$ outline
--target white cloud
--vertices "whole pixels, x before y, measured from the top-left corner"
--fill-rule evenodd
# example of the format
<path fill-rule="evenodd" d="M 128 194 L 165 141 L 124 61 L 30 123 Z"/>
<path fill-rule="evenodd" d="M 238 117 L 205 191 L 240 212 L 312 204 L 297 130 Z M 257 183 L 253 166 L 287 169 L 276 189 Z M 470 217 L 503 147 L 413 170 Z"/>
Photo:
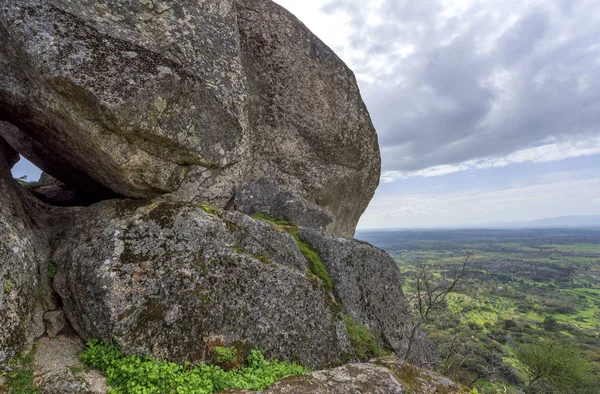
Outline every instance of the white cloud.
<path fill-rule="evenodd" d="M 492 168 L 505 167 L 510 165 L 529 162 L 534 163 L 543 163 L 585 156 L 597 155 L 600 154 L 600 137 L 592 137 L 577 141 L 564 141 L 547 143 L 543 145 L 517 151 L 503 157 L 487 158 L 467 161 L 462 163 L 449 165 L 440 165 L 421 170 L 409 172 L 395 171 L 387 171 L 382 174 L 382 182 L 387 183 L 393 182 L 397 180 L 415 177 L 428 177 L 441 176 L 462 171 L 466 171 Z"/>
<path fill-rule="evenodd" d="M 351 34 L 351 28 L 350 17 L 342 12 L 333 17 L 322 12 L 321 8 L 325 2 L 324 0 L 273 0 L 282 6 L 292 13 L 299 19 L 316 35 L 324 42 L 338 52 L 342 52 L 348 47 L 349 37 Z"/>
<path fill-rule="evenodd" d="M 466 190 L 440 194 L 435 193 L 414 195 L 399 192 L 395 196 L 376 197 L 359 224 L 359 228 L 389 228 L 412 227 L 452 226 L 470 224 L 515 221 L 524 221 L 559 216 L 600 214 L 600 205 L 597 197 L 600 193 L 600 177 L 589 179 L 583 179 L 488 191 Z"/>

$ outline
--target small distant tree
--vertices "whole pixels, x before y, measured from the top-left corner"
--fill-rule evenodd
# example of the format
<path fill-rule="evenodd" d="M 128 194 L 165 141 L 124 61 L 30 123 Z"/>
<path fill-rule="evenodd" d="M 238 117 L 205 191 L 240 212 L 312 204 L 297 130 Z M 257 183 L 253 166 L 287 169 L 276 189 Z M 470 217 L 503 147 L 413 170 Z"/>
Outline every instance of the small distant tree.
<path fill-rule="evenodd" d="M 531 394 L 535 384 L 542 381 L 563 393 L 591 393 L 597 388 L 598 378 L 591 361 L 574 347 L 556 342 L 543 342 L 536 344 L 521 344 L 517 351 L 517 357 L 527 377 L 527 385 L 528 393 Z"/>
<path fill-rule="evenodd" d="M 404 359 L 408 359 L 411 355 L 420 327 L 431 319 L 434 312 L 442 308 L 445 303 L 447 296 L 455 290 L 459 282 L 465 275 L 467 265 L 473 253 L 467 250 L 465 258 L 459 265 L 452 270 L 448 276 L 436 279 L 424 264 L 419 265 L 417 276 L 414 281 L 415 293 L 408 300 L 409 305 L 416 301 L 416 312 L 413 320 L 406 351 L 404 355 Z"/>
<path fill-rule="evenodd" d="M 558 329 L 558 322 L 556 318 L 550 315 L 545 318 L 542 324 L 544 330 L 549 331 L 557 331 Z"/>

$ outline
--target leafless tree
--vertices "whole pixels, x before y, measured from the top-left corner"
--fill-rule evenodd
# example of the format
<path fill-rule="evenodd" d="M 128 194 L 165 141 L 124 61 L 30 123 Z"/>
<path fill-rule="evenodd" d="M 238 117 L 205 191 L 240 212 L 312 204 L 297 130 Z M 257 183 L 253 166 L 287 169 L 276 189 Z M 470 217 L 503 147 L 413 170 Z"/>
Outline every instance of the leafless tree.
<path fill-rule="evenodd" d="M 415 282 L 415 293 L 408 300 L 409 306 L 416 300 L 416 315 L 413 320 L 407 347 L 406 351 L 404 355 L 404 359 L 408 359 L 411 354 L 419 332 L 420 327 L 431 318 L 433 312 L 443 306 L 448 295 L 455 290 L 459 282 L 465 275 L 467 266 L 473 252 L 467 251 L 464 259 L 461 264 L 453 269 L 449 276 L 439 279 L 435 279 L 433 275 L 424 264 L 420 265 Z"/>
<path fill-rule="evenodd" d="M 492 377 L 496 377 L 499 375 L 509 374 L 514 372 L 514 368 L 506 364 L 504 364 L 500 358 L 494 355 L 490 355 L 483 358 L 487 359 L 487 365 L 483 359 L 482 362 L 477 363 L 479 367 L 470 383 L 467 384 L 468 387 L 473 387 L 477 381 L 484 378 L 489 379 Z"/>

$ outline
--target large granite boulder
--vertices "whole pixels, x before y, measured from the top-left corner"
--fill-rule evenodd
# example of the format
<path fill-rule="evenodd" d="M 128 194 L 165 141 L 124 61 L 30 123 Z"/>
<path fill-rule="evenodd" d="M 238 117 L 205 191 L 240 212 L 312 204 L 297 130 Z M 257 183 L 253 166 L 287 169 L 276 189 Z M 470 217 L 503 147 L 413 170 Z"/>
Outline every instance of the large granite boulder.
<path fill-rule="evenodd" d="M 390 349 L 400 355 L 406 354 L 408 344 L 407 339 L 410 335 L 413 326 L 404 296 L 402 289 L 402 279 L 396 261 L 387 253 L 365 242 L 332 236 L 312 229 L 300 228 L 300 237 L 318 252 L 331 278 L 335 284 L 333 293 L 346 312 L 362 324 L 370 328 L 373 334 Z M 419 334 L 414 341 L 409 360 L 418 364 L 435 359 L 436 351 L 431 341 L 424 334 Z"/>
<path fill-rule="evenodd" d="M 242 213 L 217 210 L 206 206 L 158 201 L 111 200 L 81 210 L 58 237 L 52 260 L 57 266 L 55 286 L 71 324 L 82 337 L 116 342 L 128 353 L 151 354 L 158 358 L 179 361 L 208 361 L 211 355 L 209 348 L 215 343 L 240 344 L 261 349 L 267 357 L 297 361 L 311 367 L 338 365 L 353 357 L 343 315 L 349 314 L 372 331 L 383 348 L 392 351 L 401 350 L 410 321 L 401 290 L 401 282 L 395 262 L 377 249 L 361 242 L 327 236 L 313 230 L 306 239 L 325 251 L 322 245 L 357 252 L 356 260 L 342 254 L 341 260 L 352 263 L 347 270 L 338 269 L 335 255 L 323 254 L 323 261 L 331 271 L 335 293 L 331 293 L 325 283 L 311 272 L 311 265 L 301 252 L 297 240 L 288 233 L 289 228 L 254 219 Z M 355 297 L 348 295 L 347 284 L 355 285 L 360 293 Z M 416 352 L 421 361 L 430 360 L 430 355 Z M 298 236 L 304 239 L 305 229 L 300 229 Z"/>
<path fill-rule="evenodd" d="M 358 393 L 379 394 L 466 394 L 472 391 L 461 386 L 442 376 L 431 371 L 415 367 L 392 356 L 372 360 L 368 363 L 350 364 L 327 370 L 318 371 L 305 375 L 288 377 L 266 389 L 262 394 L 354 394 Z M 253 392 L 242 390 L 231 390 L 222 394 L 253 394 Z"/>
<path fill-rule="evenodd" d="M 217 343 L 234 344 L 259 348 L 270 358 L 298 361 L 308 366 L 338 365 L 349 359 L 352 351 L 343 319 L 338 306 L 320 279 L 310 273 L 308 264 L 291 235 L 266 223 L 236 212 L 206 210 L 199 206 L 177 203 L 114 200 L 96 204 L 79 213 L 59 239 L 52 259 L 58 268 L 54 286 L 62 299 L 69 321 L 81 337 L 115 341 L 128 353 L 151 354 L 158 358 L 181 362 L 210 361 L 210 346 Z"/>
<path fill-rule="evenodd" d="M 26 204 L 22 203 L 24 192 L 16 181 L 12 179 L 9 168 L 15 160 L 15 152 L 10 149 L 4 140 L 0 137 L 0 372 L 4 370 L 10 360 L 33 343 L 34 338 L 44 333 L 43 308 L 39 307 L 38 289 L 42 286 L 39 270 L 45 262 L 47 251 L 43 237 L 35 232 L 35 228 L 29 217 Z"/>
<path fill-rule="evenodd" d="M 17 150 L 47 172 L 96 201 L 113 196 L 148 198 L 169 194 L 174 201 L 203 202 L 251 213 L 260 209 L 303 224 L 326 228 L 337 235 L 352 236 L 357 222 L 373 194 L 379 180 L 380 160 L 376 135 L 353 74 L 336 55 L 291 14 L 269 0 L 139 1 L 0 0 L 0 118 L 13 124 L 0 127 L 0 133 Z"/>

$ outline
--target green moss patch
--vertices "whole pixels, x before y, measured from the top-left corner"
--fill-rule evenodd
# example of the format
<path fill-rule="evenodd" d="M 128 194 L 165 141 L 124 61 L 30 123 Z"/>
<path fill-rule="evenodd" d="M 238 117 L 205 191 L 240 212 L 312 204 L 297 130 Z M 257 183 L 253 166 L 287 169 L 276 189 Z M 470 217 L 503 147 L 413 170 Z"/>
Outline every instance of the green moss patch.
<path fill-rule="evenodd" d="M 206 212 L 213 215 L 219 215 L 220 211 L 220 210 L 209 205 L 205 204 L 201 204 L 200 207 L 201 208 Z"/>
<path fill-rule="evenodd" d="M 293 236 L 296 241 L 301 252 L 305 257 L 311 264 L 311 271 L 324 282 L 328 290 L 331 291 L 333 290 L 333 282 L 318 252 L 309 245 L 301 240 L 298 233 L 297 228 L 290 228 L 286 230 Z"/>
<path fill-rule="evenodd" d="M 267 214 L 261 212 L 257 212 L 250 216 L 254 219 L 265 221 L 274 224 L 281 226 L 287 226 L 291 224 L 288 221 L 276 218 Z"/>
<path fill-rule="evenodd" d="M 237 358 L 238 354 L 238 350 L 234 348 L 217 346 L 213 348 L 213 351 L 216 355 L 216 359 L 218 363 L 225 364 L 230 364 L 235 362 Z"/>
<path fill-rule="evenodd" d="M 97 368 L 107 376 L 107 383 L 113 387 L 111 394 L 154 394 L 173 393 L 184 394 L 188 393 L 201 394 L 215 393 L 230 389 L 263 390 L 275 382 L 286 376 L 303 374 L 309 371 L 298 364 L 273 361 L 266 361 L 260 351 L 252 350 L 247 357 L 245 366 L 228 371 L 223 370 L 220 366 L 202 364 L 195 366 L 188 364 L 181 365 L 164 361 L 158 361 L 148 357 L 130 356 L 125 356 L 117 347 L 103 344 L 97 341 L 90 340 L 80 358 L 88 365 Z"/>
<path fill-rule="evenodd" d="M 373 357 L 381 357 L 386 353 L 380 348 L 372 334 L 368 328 L 362 325 L 351 316 L 348 315 L 343 317 L 346 325 L 350 340 L 356 356 L 361 360 L 367 360 Z"/>

